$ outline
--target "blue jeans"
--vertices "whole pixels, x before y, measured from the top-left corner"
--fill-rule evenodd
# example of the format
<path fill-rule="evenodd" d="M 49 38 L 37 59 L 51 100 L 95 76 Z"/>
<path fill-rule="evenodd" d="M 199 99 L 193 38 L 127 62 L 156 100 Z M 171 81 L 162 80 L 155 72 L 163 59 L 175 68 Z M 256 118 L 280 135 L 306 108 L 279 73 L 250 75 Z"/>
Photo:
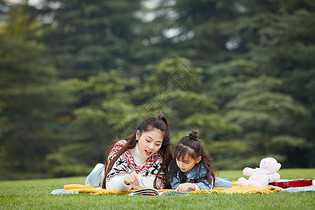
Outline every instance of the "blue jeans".
<path fill-rule="evenodd" d="M 85 181 L 85 184 L 91 184 L 92 187 L 97 187 L 95 188 L 101 187 L 102 182 L 104 178 L 104 164 L 100 163 L 98 163 L 87 177 Z"/>
<path fill-rule="evenodd" d="M 217 188 L 231 188 L 232 186 L 232 184 L 230 180 L 226 178 L 215 177 L 215 183 L 214 187 Z"/>

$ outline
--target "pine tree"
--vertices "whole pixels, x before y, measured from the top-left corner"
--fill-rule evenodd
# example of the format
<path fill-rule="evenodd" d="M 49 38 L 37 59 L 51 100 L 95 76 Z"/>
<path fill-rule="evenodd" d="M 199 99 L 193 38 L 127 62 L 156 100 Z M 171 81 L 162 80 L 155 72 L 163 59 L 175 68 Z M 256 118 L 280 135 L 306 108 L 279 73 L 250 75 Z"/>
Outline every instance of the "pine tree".
<path fill-rule="evenodd" d="M 131 102 L 129 97 L 131 89 L 133 89 L 135 81 L 131 79 L 122 77 L 119 71 L 113 69 L 110 73 L 102 72 L 97 75 L 88 77 L 88 80 L 73 79 L 69 79 L 64 82 L 67 89 L 80 101 L 81 107 L 74 108 L 70 128 L 76 133 L 54 152 L 48 155 L 48 162 L 52 167 L 51 172 L 57 176 L 86 175 L 94 165 L 98 162 L 104 162 L 104 157 L 107 150 L 113 141 L 119 138 L 124 138 L 130 135 L 134 131 L 125 126 L 130 126 L 135 121 L 139 120 L 136 109 Z"/>
<path fill-rule="evenodd" d="M 241 126 L 242 131 L 219 137 L 218 139 L 227 138 L 234 142 L 243 142 L 243 151 L 240 150 L 238 154 L 230 154 L 246 158 L 242 163 L 255 165 L 254 163 L 264 155 L 275 155 L 282 161 L 284 167 L 308 167 L 312 165 L 314 142 L 314 136 L 308 132 L 312 130 L 313 115 L 311 95 L 313 95 L 309 88 L 312 87 L 312 79 L 314 74 L 312 54 L 314 55 L 313 47 L 314 42 L 311 37 L 314 32 L 312 25 L 314 13 L 314 4 L 310 1 L 291 1 L 289 5 L 283 2 L 249 1 L 242 4 L 243 12 L 243 17 L 236 18 L 221 26 L 227 33 L 234 31 L 234 37 L 238 38 L 237 45 L 247 46 L 247 53 L 243 54 L 242 59 L 234 59 L 229 62 L 212 66 L 208 72 L 213 78 L 208 89 L 212 89 L 216 96 L 226 121 L 236 123 Z M 216 157 L 226 159 L 226 150 L 221 150 L 222 154 Z M 228 160 L 222 160 L 221 166 L 228 164 Z M 219 142 L 213 144 L 220 147 Z M 255 154 L 260 157 L 254 158 Z"/>
<path fill-rule="evenodd" d="M 1 171 L 5 177 L 9 175 L 5 173 L 9 170 L 19 172 L 31 172 L 34 174 L 47 171 L 45 160 L 46 155 L 53 150 L 56 145 L 62 140 L 62 136 L 58 135 L 61 126 L 58 121 L 58 117 L 62 116 L 65 106 L 72 101 L 57 80 L 55 69 L 44 59 L 43 55 L 47 52 L 45 46 L 37 42 L 39 34 L 37 22 L 26 12 L 24 5 L 10 7 L 6 22 L 0 29 L 0 102 L 1 124 L 0 128 L 1 150 Z M 11 173 L 9 179 L 14 177 Z"/>
<path fill-rule="evenodd" d="M 310 133 L 313 129 L 314 96 L 313 88 L 314 68 L 314 40 L 312 36 L 314 32 L 314 2 L 309 0 L 284 2 L 278 1 L 215 1 L 211 0 L 199 1 L 180 0 L 172 4 L 166 0 L 161 4 L 160 13 L 166 15 L 157 17 L 155 21 L 159 26 L 158 36 L 163 38 L 156 44 L 152 43 L 152 49 L 167 50 L 166 56 L 180 55 L 190 58 L 195 65 L 202 66 L 204 70 L 201 74 L 203 79 L 202 92 L 215 101 L 219 110 L 219 115 L 224 123 L 223 130 L 210 131 L 208 138 L 208 148 L 210 152 L 215 154 L 219 167 L 230 167 L 232 159 L 237 157 L 241 160 L 239 165 L 233 164 L 236 169 L 249 164 L 255 165 L 263 155 L 275 155 L 283 162 L 283 166 L 307 167 L 312 165 L 314 157 L 314 135 Z M 177 34 L 167 40 L 163 35 L 166 27 L 177 30 Z M 210 113 L 206 116 L 199 116 L 201 125 L 205 128 L 209 126 L 203 118 L 209 119 Z M 173 15 L 173 24 L 168 21 L 161 21 L 168 13 Z"/>
<path fill-rule="evenodd" d="M 134 26 L 138 20 L 135 16 L 135 12 L 139 7 L 139 1 L 115 1 L 111 0 L 107 1 L 97 0 L 90 1 L 68 0 L 64 0 L 56 2 L 52 0 L 43 0 L 45 7 L 39 11 L 45 17 L 52 17 L 51 21 L 48 25 L 49 29 L 45 30 L 44 41 L 50 48 L 50 53 L 51 62 L 56 66 L 59 76 L 63 78 L 78 78 L 85 79 L 98 73 L 104 71 L 109 71 L 113 69 L 120 69 L 126 71 L 130 71 L 131 59 L 133 52 L 131 46 L 137 39 Z"/>
<path fill-rule="evenodd" d="M 260 64 L 260 71 L 282 80 L 282 85 L 276 89 L 278 91 L 291 97 L 294 102 L 303 106 L 309 113 L 303 117 L 289 116 L 287 122 L 290 126 L 285 135 L 274 139 L 275 144 L 278 143 L 283 146 L 277 149 L 277 151 L 287 155 L 287 166 L 294 166 L 313 167 L 315 158 L 314 148 L 315 144 L 314 131 L 314 94 L 315 60 L 314 62 L 315 48 L 315 42 L 313 38 L 314 30 L 315 5 L 314 1 L 308 0 L 299 1 L 295 0 L 287 4 L 284 2 L 279 2 L 273 15 L 267 25 L 259 31 L 259 42 L 253 45 L 252 55 L 254 60 Z M 302 141 L 306 141 L 308 146 L 302 146 Z"/>

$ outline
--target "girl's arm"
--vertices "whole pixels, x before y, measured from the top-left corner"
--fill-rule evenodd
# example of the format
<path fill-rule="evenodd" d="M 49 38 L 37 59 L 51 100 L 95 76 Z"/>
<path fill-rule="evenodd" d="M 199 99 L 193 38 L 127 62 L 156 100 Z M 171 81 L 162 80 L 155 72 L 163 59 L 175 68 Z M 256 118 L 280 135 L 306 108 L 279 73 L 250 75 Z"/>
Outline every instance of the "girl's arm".
<path fill-rule="evenodd" d="M 200 180 L 201 181 L 195 184 L 198 186 L 199 190 L 209 190 L 213 188 L 213 183 L 209 183 L 209 181 L 207 179 L 203 178 Z M 202 177 L 204 177 L 206 175 L 207 171 L 205 168 L 202 168 L 200 175 Z"/>
<path fill-rule="evenodd" d="M 186 191 L 190 190 L 194 191 L 197 190 L 196 185 L 197 184 L 191 183 L 182 183 L 184 184 L 180 184 L 176 189 L 176 191 Z"/>
<path fill-rule="evenodd" d="M 209 180 L 203 179 L 201 179 L 201 181 L 195 184 L 199 187 L 200 190 L 211 190 L 213 188 L 213 184 L 211 182 L 211 184 L 207 181 Z"/>
<path fill-rule="evenodd" d="M 179 173 L 175 173 L 177 174 L 174 174 L 173 179 L 171 183 L 172 190 L 173 189 L 175 189 L 181 184 L 178 176 L 176 175 Z"/>

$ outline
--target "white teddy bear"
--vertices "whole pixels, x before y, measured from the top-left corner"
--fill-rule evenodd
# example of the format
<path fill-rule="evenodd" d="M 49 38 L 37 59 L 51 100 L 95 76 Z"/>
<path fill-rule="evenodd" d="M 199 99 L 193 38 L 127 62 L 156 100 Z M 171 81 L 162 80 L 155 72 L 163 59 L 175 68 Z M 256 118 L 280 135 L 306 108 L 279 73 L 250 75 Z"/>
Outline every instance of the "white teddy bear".
<path fill-rule="evenodd" d="M 278 161 L 271 157 L 269 157 L 261 160 L 260 164 L 260 168 L 253 169 L 247 167 L 243 169 L 243 174 L 246 176 L 250 176 L 248 180 L 242 177 L 238 179 L 237 183 L 238 182 L 239 186 L 249 186 L 262 187 L 266 187 L 270 181 L 276 181 L 280 179 L 280 175 L 276 172 L 280 169 L 281 165 L 281 164 L 277 162 Z"/>

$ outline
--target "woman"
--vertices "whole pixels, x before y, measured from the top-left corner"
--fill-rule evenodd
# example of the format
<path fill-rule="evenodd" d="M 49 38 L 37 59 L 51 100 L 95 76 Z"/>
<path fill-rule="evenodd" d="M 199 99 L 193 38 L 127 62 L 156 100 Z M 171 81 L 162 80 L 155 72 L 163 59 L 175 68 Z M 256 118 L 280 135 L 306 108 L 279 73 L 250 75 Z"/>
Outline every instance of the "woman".
<path fill-rule="evenodd" d="M 169 163 L 172 158 L 168 123 L 166 118 L 161 114 L 156 118 L 148 118 L 141 123 L 135 132 L 124 140 L 118 140 L 111 146 L 106 156 L 105 165 L 101 164 L 98 164 L 89 175 L 86 180 L 86 184 L 90 184 L 94 187 L 100 187 L 111 190 L 120 191 L 126 191 L 134 187 L 141 187 L 163 189 L 168 180 L 167 173 Z"/>

